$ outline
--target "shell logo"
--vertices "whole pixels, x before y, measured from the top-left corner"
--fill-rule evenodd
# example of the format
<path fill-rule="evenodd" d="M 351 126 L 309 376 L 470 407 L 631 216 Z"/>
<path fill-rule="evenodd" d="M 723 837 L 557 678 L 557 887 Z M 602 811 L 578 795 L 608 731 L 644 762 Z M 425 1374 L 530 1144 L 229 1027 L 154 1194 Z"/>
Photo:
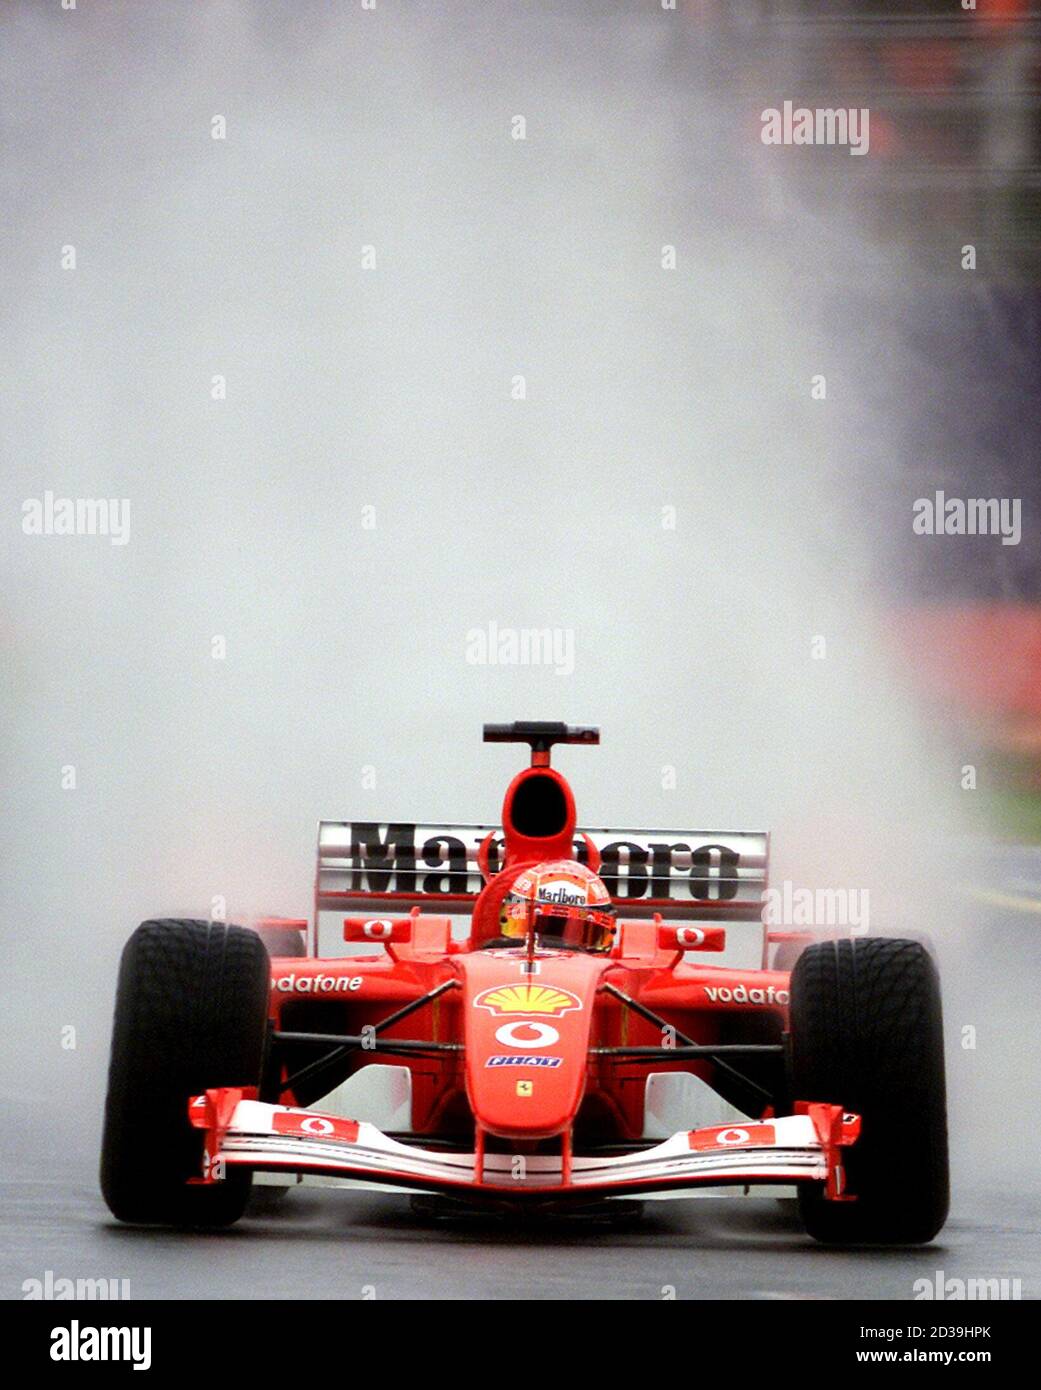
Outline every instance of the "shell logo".
<path fill-rule="evenodd" d="M 474 1006 L 485 1009 L 494 1015 L 515 1014 L 526 1015 L 559 1016 L 571 1010 L 581 1009 L 582 1001 L 571 991 L 541 984 L 506 984 L 484 990 L 474 999 Z"/>

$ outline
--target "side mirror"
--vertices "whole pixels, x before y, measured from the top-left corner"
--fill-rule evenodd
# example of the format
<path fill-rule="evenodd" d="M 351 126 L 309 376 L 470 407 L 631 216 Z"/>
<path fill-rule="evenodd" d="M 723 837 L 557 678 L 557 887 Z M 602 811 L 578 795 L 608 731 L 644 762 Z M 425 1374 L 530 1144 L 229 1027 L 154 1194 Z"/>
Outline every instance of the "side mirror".
<path fill-rule="evenodd" d="M 349 943 L 399 944 L 411 941 L 413 929 L 413 918 L 345 918 L 343 925 L 344 940 Z"/>
<path fill-rule="evenodd" d="M 660 949 L 682 952 L 687 951 L 705 951 L 720 952 L 725 949 L 726 939 L 726 931 L 724 927 L 714 926 L 671 925 L 659 922 L 657 930 L 658 945 Z"/>

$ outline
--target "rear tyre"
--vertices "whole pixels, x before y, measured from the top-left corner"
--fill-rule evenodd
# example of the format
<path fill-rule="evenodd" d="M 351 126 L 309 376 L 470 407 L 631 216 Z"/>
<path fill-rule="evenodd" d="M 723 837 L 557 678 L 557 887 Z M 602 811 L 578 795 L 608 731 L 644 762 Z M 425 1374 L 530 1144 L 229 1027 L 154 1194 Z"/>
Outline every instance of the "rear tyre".
<path fill-rule="evenodd" d="M 816 1240 L 831 1244 L 915 1244 L 931 1240 L 945 1223 L 949 1202 L 949 1187 L 942 1015 L 938 974 L 932 958 L 920 941 L 862 937 L 809 945 L 794 967 L 791 984 L 791 1081 L 794 1100 L 831 1102 L 862 1116 L 861 1137 L 844 1154 L 848 1191 L 858 1197 L 855 1202 L 826 1201 L 818 1184 L 799 1186 L 800 1211 L 806 1229 Z"/>
<path fill-rule="evenodd" d="M 264 1060 L 270 975 L 268 954 L 257 933 L 238 927 L 199 921 L 145 921 L 132 935 L 123 952 L 118 980 L 101 1160 L 101 1189 L 109 1209 L 120 1221 L 194 1227 L 226 1226 L 241 1217 L 249 1196 L 251 1175 L 235 1171 L 217 1185 L 187 1185 L 187 1179 L 201 1174 L 203 1133 L 190 1125 L 187 1112 L 189 1097 L 211 1087 L 259 1085 Z"/>

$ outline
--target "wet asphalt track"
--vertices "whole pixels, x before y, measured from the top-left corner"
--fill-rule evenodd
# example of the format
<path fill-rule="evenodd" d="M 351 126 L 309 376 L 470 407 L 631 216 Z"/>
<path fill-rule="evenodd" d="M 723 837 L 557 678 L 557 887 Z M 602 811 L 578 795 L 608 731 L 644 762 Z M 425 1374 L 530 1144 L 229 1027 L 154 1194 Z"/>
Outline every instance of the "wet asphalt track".
<path fill-rule="evenodd" d="M 669 1285 L 677 1298 L 812 1299 L 912 1299 L 914 1281 L 942 1269 L 947 1276 L 1014 1275 L 1022 1279 L 1025 1298 L 1041 1289 L 1041 1220 L 1002 1196 L 961 1194 L 955 1217 L 933 1247 L 911 1251 L 829 1252 L 806 1241 L 782 1206 L 772 1201 L 713 1201 L 656 1203 L 638 1224 L 612 1232 L 547 1225 L 537 1229 L 443 1228 L 416 1220 L 405 1197 L 312 1191 L 292 1195 L 276 1214 L 250 1217 L 229 1232 L 207 1237 L 136 1231 L 110 1224 L 89 1175 L 67 1185 L 45 1178 L 4 1184 L 5 1238 L 0 1289 L 6 1298 L 22 1297 L 22 1280 L 45 1275 L 127 1278 L 131 1297 L 361 1298 L 370 1287 L 378 1299 L 660 1299 Z"/>
<path fill-rule="evenodd" d="M 725 1200 L 649 1203 L 640 1222 L 612 1231 L 559 1224 L 503 1227 L 494 1222 L 446 1227 L 415 1217 L 406 1196 L 313 1190 L 293 1193 L 275 1209 L 254 1213 L 229 1232 L 201 1237 L 133 1230 L 112 1223 L 96 1191 L 94 1134 L 20 1100 L 2 1102 L 3 1167 L 0 1212 L 0 1297 L 20 1298 L 24 1280 L 44 1276 L 128 1279 L 132 1298 L 207 1297 L 361 1298 L 369 1288 L 380 1298 L 464 1299 L 563 1298 L 659 1299 L 670 1285 L 678 1298 L 912 1299 L 915 1280 L 935 1276 L 1020 1278 L 1024 1299 L 1041 1296 L 1041 1187 L 1037 1175 L 1037 1049 L 1032 1033 L 1041 968 L 1041 913 L 981 902 L 978 935 L 945 980 L 955 1192 L 950 1222 L 933 1246 L 915 1250 L 839 1252 L 819 1248 L 801 1234 L 791 1208 L 773 1201 Z M 1041 853 L 1002 850 L 983 884 L 1041 900 Z M 981 1043 L 975 1054 L 957 1049 L 956 1038 L 965 1019 L 980 1027 Z"/>

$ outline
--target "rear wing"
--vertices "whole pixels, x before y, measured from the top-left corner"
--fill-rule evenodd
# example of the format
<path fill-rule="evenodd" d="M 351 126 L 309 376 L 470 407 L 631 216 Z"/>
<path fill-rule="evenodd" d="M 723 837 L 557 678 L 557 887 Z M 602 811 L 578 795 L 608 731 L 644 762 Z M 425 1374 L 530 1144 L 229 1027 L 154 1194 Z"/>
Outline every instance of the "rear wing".
<path fill-rule="evenodd" d="M 504 840 L 500 827 L 476 825 L 321 821 L 319 831 L 315 898 L 315 931 L 322 911 L 377 912 L 421 906 L 443 913 L 469 913 L 485 882 L 501 868 Z M 598 871 L 620 910 L 628 917 L 649 917 L 658 911 L 665 917 L 699 920 L 760 920 L 768 873 L 769 835 L 765 832 L 714 832 L 659 829 L 619 830 L 578 828 L 575 833 L 574 857 Z"/>

